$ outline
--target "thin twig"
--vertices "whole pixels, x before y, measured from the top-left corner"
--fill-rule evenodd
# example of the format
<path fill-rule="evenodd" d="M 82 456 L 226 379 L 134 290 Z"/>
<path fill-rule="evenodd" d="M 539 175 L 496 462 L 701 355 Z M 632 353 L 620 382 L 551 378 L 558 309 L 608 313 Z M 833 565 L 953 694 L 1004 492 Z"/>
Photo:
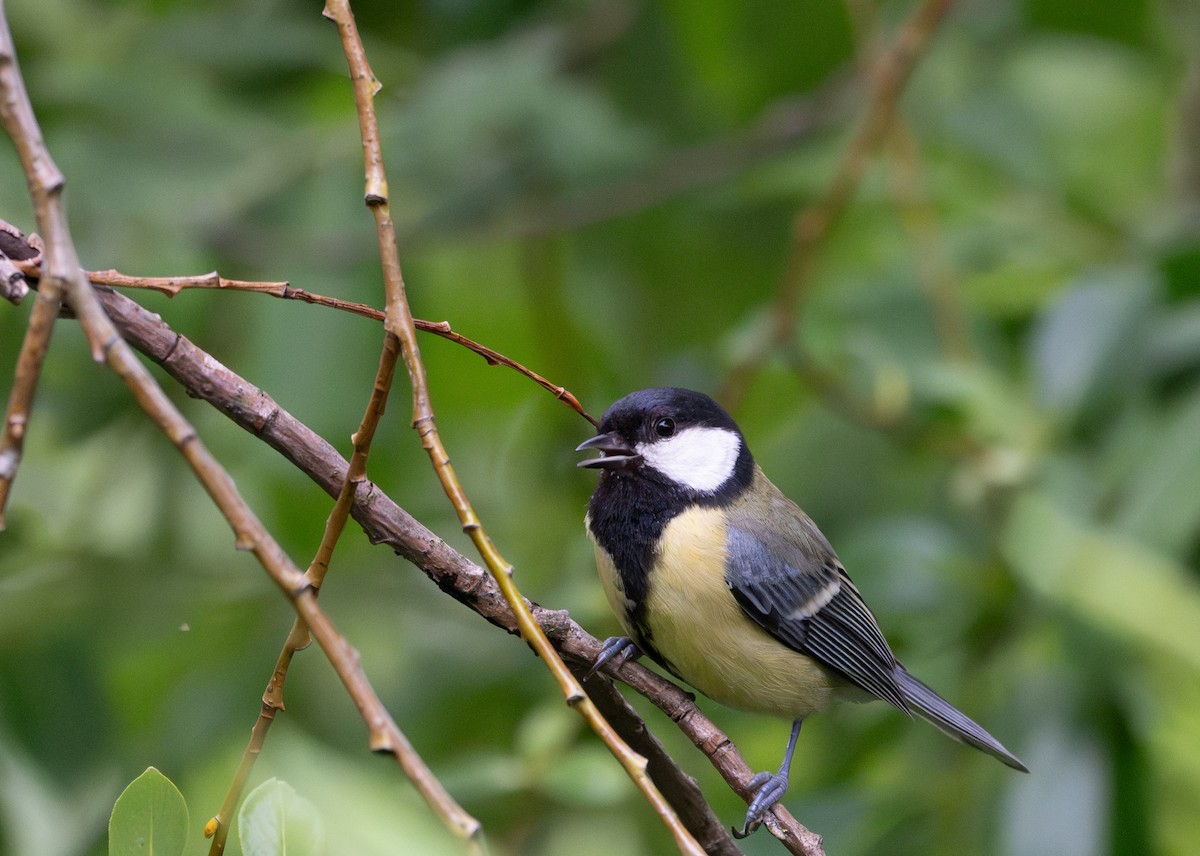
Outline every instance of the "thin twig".
<path fill-rule="evenodd" d="M 752 381 L 771 354 L 794 340 L 804 300 L 811 285 L 812 269 L 820 247 L 851 201 L 872 154 L 882 140 L 888 128 L 898 100 L 914 69 L 928 47 L 939 24 L 952 5 L 953 0 L 925 0 L 910 16 L 901 28 L 890 49 L 883 57 L 872 82 L 870 104 L 831 181 L 819 198 L 795 218 L 792 229 L 792 241 L 781 284 L 772 305 L 769 329 L 740 360 L 731 367 L 718 397 L 728 408 L 735 408 Z"/>
<path fill-rule="evenodd" d="M 293 287 L 287 282 L 258 282 L 225 279 L 214 272 L 197 276 L 169 277 L 134 277 L 112 270 L 86 272 L 92 284 L 153 290 L 171 297 L 188 288 L 217 288 L 233 291 L 247 291 L 336 309 L 379 321 L 385 320 L 385 313 L 369 305 L 323 295 Z M 552 382 L 513 359 L 453 330 L 448 320 L 436 322 L 413 318 L 416 330 L 434 334 L 460 345 L 479 355 L 490 365 L 507 367 L 535 382 L 595 426 L 599 422 L 585 410 L 575 395 L 565 388 Z M 21 262 L 16 265 L 26 276 L 37 277 L 37 266 Z"/>
<path fill-rule="evenodd" d="M 87 271 L 87 277 L 92 283 L 120 287 L 131 287 L 153 290 L 171 297 L 188 288 L 215 289 L 259 292 L 281 297 L 285 296 L 289 286 L 287 282 L 265 281 L 267 282 L 231 280 L 222 277 L 215 271 L 199 275 L 175 277 L 132 277 L 110 269 L 99 271 Z"/>
<path fill-rule="evenodd" d="M 0 434 L 0 532 L 5 528 L 5 511 L 9 494 L 20 463 L 34 395 L 53 329 L 66 289 L 63 273 L 79 266 L 72 263 L 73 250 L 60 244 L 55 246 L 45 285 L 39 293 L 31 313 L 17 361 L 13 385 Z M 6 20 L 0 22 L 3 32 L 0 41 L 0 120 L 16 146 L 39 215 L 43 218 L 52 198 L 61 191 L 63 176 L 46 152 L 18 66 Z M 6 261 L 13 261 L 16 255 L 6 251 Z M 0 0 L 0 18 L 4 17 L 4 3 Z"/>
<path fill-rule="evenodd" d="M 389 335 L 384 337 L 384 344 L 371 394 L 358 429 L 352 436 L 353 452 L 342 485 L 327 521 L 319 548 L 304 575 L 315 598 L 322 586 L 335 550 L 348 518 L 352 501 L 359 485 L 366 481 L 366 466 L 374 434 L 385 409 L 397 358 L 396 338 Z M 311 633 L 303 619 L 297 616 L 283 644 L 275 667 L 262 697 L 262 704 L 249 741 L 220 811 L 209 823 L 214 832 L 209 856 L 220 856 L 224 849 L 232 815 L 278 710 L 284 709 L 283 691 L 290 665 L 295 653 L 311 644 Z M 482 825 L 459 807 L 457 815 L 442 818 L 446 824 L 461 831 L 474 852 L 482 853 Z M 440 803 L 430 802 L 439 813 L 447 807 Z"/>
<path fill-rule="evenodd" d="M 61 308 L 63 289 L 59 280 L 48 277 L 43 290 L 39 290 L 18 356 L 11 393 L 4 417 L 3 431 L 0 435 L 0 531 L 5 530 L 7 501 L 20 464 L 25 436 L 29 421 L 33 398 L 49 343 L 53 326 Z"/>
<path fill-rule="evenodd" d="M 61 201 L 63 179 L 45 146 L 19 74 L 3 4 L 0 0 L 0 57 L 5 57 L 5 74 L 0 77 L 0 98 L 5 106 L 6 127 L 22 154 L 40 234 L 44 236 L 47 273 L 43 276 L 63 283 L 66 299 L 89 340 L 95 360 L 104 361 L 124 381 L 141 407 L 180 451 L 235 533 L 236 547 L 253 553 L 311 630 L 356 705 L 368 729 L 371 750 L 392 753 L 426 799 L 439 805 L 442 816 L 462 815 L 461 829 L 470 829 L 470 818 L 457 806 L 413 750 L 380 701 L 362 669 L 357 651 L 343 638 L 319 606 L 311 586 L 239 495 L 234 483 L 112 325 L 79 264 Z"/>
<path fill-rule="evenodd" d="M 370 69 L 348 0 L 327 0 L 323 14 L 337 25 L 352 79 L 363 145 L 366 177 L 365 201 L 374 216 L 387 299 L 385 330 L 400 342 L 413 389 L 413 423 L 443 487 L 457 513 L 463 530 L 472 540 L 514 612 L 524 640 L 536 650 L 555 677 L 568 704 L 577 710 L 606 744 L 671 831 L 680 850 L 693 855 L 703 852 L 646 772 L 646 759 L 630 749 L 596 708 L 534 620 L 512 578 L 513 566 L 502 556 L 486 532 L 450 464 L 450 459 L 438 433 L 423 364 L 419 353 L 414 322 L 406 295 L 388 197 L 388 188 L 373 101 L 380 84 Z"/>
<path fill-rule="evenodd" d="M 336 495 L 344 481 L 348 465 L 337 450 L 284 409 L 268 395 L 175 331 L 160 317 L 124 296 L 106 289 L 97 289 L 97 296 L 129 342 L 160 365 L 193 397 L 203 400 L 276 450 L 330 495 Z M 410 516 L 369 480 L 358 487 L 351 513 L 373 543 L 384 544 L 420 569 L 442 590 L 495 625 L 511 633 L 519 633 L 517 619 L 493 577 Z M 752 772 L 731 741 L 701 713 L 690 696 L 667 680 L 640 665 L 628 663 L 617 676 L 665 712 L 704 754 L 730 785 L 745 796 L 744 784 Z M 574 662 L 594 662 L 599 643 L 563 612 L 527 604 L 536 620 L 556 646 Z M 768 825 L 796 855 L 821 856 L 819 838 L 801 825 L 780 805 Z M 681 815 L 698 838 L 712 824 L 687 807 Z M 661 776 L 661 764 L 676 766 L 668 756 L 651 762 L 650 771 Z M 623 726 L 622 731 L 645 729 L 645 724 L 635 717 Z M 671 777 L 685 777 L 676 770 Z"/>

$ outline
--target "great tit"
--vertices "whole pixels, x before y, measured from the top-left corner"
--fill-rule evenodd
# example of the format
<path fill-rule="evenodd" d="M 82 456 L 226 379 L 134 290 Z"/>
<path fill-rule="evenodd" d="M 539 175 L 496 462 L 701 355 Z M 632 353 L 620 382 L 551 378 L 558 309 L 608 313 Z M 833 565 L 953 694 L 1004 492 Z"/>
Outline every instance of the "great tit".
<path fill-rule="evenodd" d="M 737 424 L 715 401 L 702 393 L 680 388 L 652 388 L 634 392 L 614 403 L 603 415 L 597 434 L 576 449 L 601 453 L 578 466 L 602 470 L 585 519 L 605 595 L 627 635 L 606 640 L 594 669 L 644 654 L 705 695 L 730 707 L 792 719 L 791 732 L 779 772 L 758 774 L 749 783 L 754 795 L 738 837 L 749 834 L 786 791 L 791 761 L 803 718 L 826 707 L 832 698 L 862 701 L 881 699 L 909 715 L 919 714 L 950 736 L 1026 773 L 1028 769 L 996 739 L 902 667 L 829 542 L 810 518 L 771 483 L 757 465 Z"/>

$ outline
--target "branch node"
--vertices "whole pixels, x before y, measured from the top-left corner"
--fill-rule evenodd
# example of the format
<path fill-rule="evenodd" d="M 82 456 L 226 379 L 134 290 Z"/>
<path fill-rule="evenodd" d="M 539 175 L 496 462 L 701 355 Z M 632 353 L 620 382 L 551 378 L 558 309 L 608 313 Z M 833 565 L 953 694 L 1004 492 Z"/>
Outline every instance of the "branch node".
<path fill-rule="evenodd" d="M 19 442 L 23 439 L 27 422 L 27 413 L 13 413 L 8 420 L 8 427 L 10 435 L 14 440 Z"/>
<path fill-rule="evenodd" d="M 370 742 L 369 749 L 372 753 L 387 756 L 393 756 L 396 752 L 395 748 L 390 741 L 385 738 L 380 738 L 377 740 L 373 738 Z"/>

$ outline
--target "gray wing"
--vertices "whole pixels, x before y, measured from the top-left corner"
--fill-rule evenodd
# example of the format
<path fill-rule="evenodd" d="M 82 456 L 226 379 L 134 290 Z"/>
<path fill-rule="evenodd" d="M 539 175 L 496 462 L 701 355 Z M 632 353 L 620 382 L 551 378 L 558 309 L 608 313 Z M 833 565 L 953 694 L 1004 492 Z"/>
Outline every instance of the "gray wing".
<path fill-rule="evenodd" d="M 833 551 L 812 521 L 789 502 L 789 523 L 797 527 L 794 538 L 781 537 L 776 525 L 767 532 L 747 520 L 741 527 L 735 519 L 729 529 L 725 576 L 736 600 L 747 615 L 780 642 L 838 672 L 855 685 L 906 712 L 911 712 L 895 676 L 898 664 L 874 618 Z"/>

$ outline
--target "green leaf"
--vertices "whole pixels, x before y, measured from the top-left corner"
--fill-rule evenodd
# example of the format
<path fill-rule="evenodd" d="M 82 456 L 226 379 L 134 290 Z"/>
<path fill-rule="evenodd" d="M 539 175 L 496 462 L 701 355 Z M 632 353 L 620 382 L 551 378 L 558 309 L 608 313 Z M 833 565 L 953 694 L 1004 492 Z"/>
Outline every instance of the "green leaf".
<path fill-rule="evenodd" d="M 240 808 L 238 818 L 239 838 L 245 856 L 314 856 L 324 851 L 324 824 L 315 807 L 285 782 L 272 778 L 261 784 L 248 795 Z"/>
<path fill-rule="evenodd" d="M 184 849 L 189 819 L 185 800 L 173 783 L 154 767 L 150 767 L 126 787 L 115 803 L 109 824 L 109 856 L 178 856 Z"/>

